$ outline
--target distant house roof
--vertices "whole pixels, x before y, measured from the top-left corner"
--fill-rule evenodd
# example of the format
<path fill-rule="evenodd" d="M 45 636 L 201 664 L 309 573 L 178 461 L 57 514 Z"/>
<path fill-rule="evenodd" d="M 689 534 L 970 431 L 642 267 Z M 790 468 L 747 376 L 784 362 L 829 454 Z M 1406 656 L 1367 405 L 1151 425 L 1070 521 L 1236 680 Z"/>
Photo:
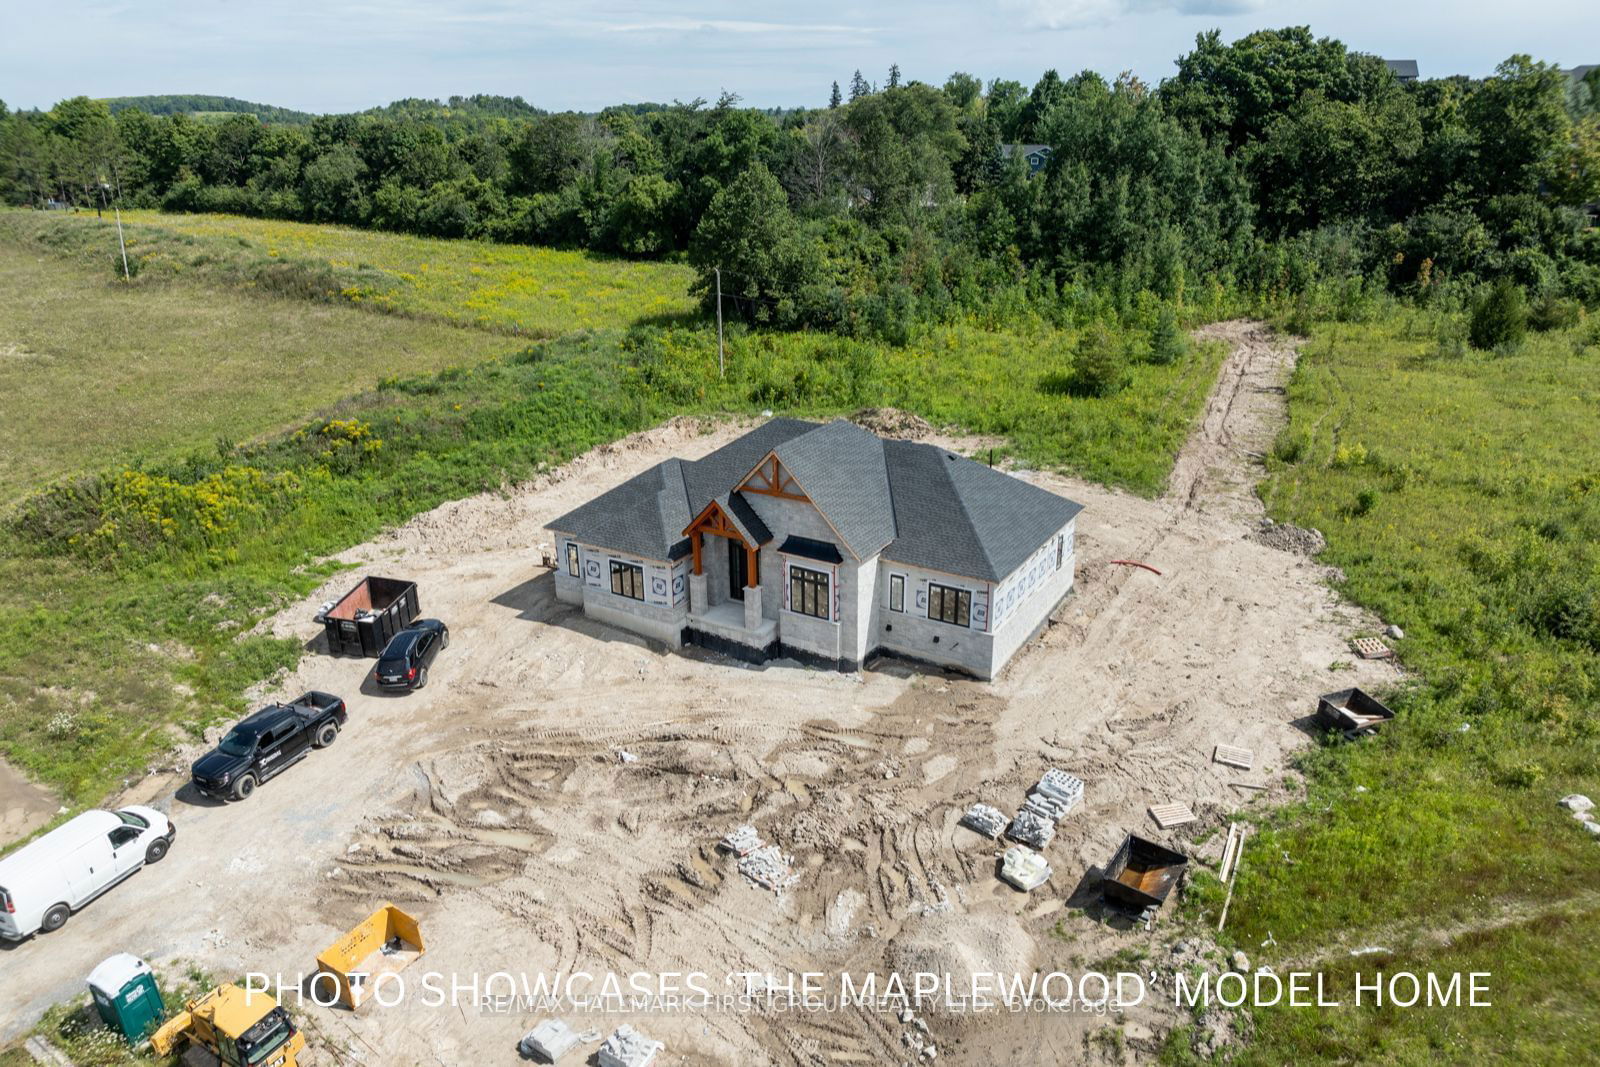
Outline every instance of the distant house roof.
<path fill-rule="evenodd" d="M 582 542 L 651 559 L 676 560 L 690 551 L 683 530 L 714 501 L 753 545 L 768 544 L 774 537 L 736 486 L 772 452 L 838 534 L 844 548 L 860 560 L 879 554 L 906 564 L 982 580 L 999 582 L 1082 509 L 1079 504 L 991 468 L 927 444 L 882 439 L 842 419 L 824 424 L 782 418 L 770 421 L 697 461 L 667 460 L 548 524 L 549 529 L 571 534 Z M 815 559 L 838 554 L 836 545 L 790 536 L 779 550 Z"/>
<path fill-rule="evenodd" d="M 1419 78 L 1419 70 L 1417 61 L 1413 59 L 1384 59 L 1383 61 L 1387 68 L 1399 79 L 1403 81 L 1411 81 Z"/>
<path fill-rule="evenodd" d="M 1047 144 L 1001 144 L 1000 148 L 1002 159 L 1009 159 L 1019 155 L 1028 163 L 1030 175 L 1038 173 L 1048 165 L 1053 149 Z"/>

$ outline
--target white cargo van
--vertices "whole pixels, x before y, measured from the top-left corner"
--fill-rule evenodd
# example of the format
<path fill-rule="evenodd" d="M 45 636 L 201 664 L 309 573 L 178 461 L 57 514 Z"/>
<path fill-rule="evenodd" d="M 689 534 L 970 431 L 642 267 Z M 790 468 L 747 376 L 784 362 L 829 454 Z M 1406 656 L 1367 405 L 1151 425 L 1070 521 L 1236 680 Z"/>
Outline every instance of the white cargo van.
<path fill-rule="evenodd" d="M 159 811 L 143 806 L 131 806 L 114 812 L 101 810 L 85 812 L 0 860 L 0 937 L 18 941 L 38 931 L 52 932 L 65 924 L 71 913 L 144 866 L 165 856 L 175 836 L 175 826 Z"/>

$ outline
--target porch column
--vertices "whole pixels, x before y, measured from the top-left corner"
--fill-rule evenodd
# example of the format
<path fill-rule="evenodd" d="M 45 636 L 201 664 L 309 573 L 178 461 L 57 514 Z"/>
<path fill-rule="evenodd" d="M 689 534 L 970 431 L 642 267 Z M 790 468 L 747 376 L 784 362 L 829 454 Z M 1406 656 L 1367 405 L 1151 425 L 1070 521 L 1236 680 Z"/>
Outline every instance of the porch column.
<path fill-rule="evenodd" d="M 708 576 L 702 572 L 691 573 L 689 580 L 689 609 L 691 614 L 703 614 L 709 609 L 708 592 Z"/>
<path fill-rule="evenodd" d="M 746 629 L 753 631 L 760 627 L 762 620 L 762 590 L 760 585 L 753 585 L 745 588 L 744 593 L 744 624 Z"/>

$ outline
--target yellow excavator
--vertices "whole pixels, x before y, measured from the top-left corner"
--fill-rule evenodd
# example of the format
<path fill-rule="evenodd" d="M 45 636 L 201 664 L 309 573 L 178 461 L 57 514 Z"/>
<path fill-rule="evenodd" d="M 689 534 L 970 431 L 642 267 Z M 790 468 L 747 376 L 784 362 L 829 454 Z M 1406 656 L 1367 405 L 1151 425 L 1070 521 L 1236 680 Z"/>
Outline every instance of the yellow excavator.
<path fill-rule="evenodd" d="M 305 1049 L 305 1039 L 274 999 L 263 992 L 249 992 L 229 982 L 188 1002 L 184 1008 L 151 1036 L 152 1049 L 159 1055 L 170 1055 L 184 1038 L 208 1049 L 229 1067 L 296 1067 L 296 1056 Z"/>

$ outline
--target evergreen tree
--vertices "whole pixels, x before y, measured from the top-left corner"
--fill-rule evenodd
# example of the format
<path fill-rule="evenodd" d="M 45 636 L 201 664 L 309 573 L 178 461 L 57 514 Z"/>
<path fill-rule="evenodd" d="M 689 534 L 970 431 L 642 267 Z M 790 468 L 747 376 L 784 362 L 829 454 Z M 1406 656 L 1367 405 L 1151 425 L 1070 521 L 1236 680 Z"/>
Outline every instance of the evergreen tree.
<path fill-rule="evenodd" d="M 1518 345 L 1527 333 L 1528 311 L 1522 289 L 1509 280 L 1502 278 L 1474 301 L 1470 316 L 1469 337 L 1474 348 L 1487 351 Z"/>
<path fill-rule="evenodd" d="M 1169 365 L 1176 362 L 1186 351 L 1186 341 L 1178 325 L 1175 313 L 1170 307 L 1163 307 L 1151 332 L 1149 362 L 1158 365 Z"/>
<path fill-rule="evenodd" d="M 1086 329 L 1078 342 L 1071 378 L 1071 391 L 1080 396 L 1109 396 L 1125 388 L 1129 380 L 1125 353 L 1121 345 L 1108 329 L 1100 323 L 1093 323 Z"/>
<path fill-rule="evenodd" d="M 898 88 L 900 84 L 901 73 L 898 64 L 896 63 L 891 65 L 888 76 L 887 88 L 891 89 Z"/>
<path fill-rule="evenodd" d="M 850 90 L 850 100 L 854 101 L 868 94 L 873 90 L 858 68 L 852 76 Z"/>
<path fill-rule="evenodd" d="M 831 93 L 828 105 L 830 109 L 836 109 L 842 104 L 842 96 L 839 84 L 836 80 L 832 83 Z"/>

